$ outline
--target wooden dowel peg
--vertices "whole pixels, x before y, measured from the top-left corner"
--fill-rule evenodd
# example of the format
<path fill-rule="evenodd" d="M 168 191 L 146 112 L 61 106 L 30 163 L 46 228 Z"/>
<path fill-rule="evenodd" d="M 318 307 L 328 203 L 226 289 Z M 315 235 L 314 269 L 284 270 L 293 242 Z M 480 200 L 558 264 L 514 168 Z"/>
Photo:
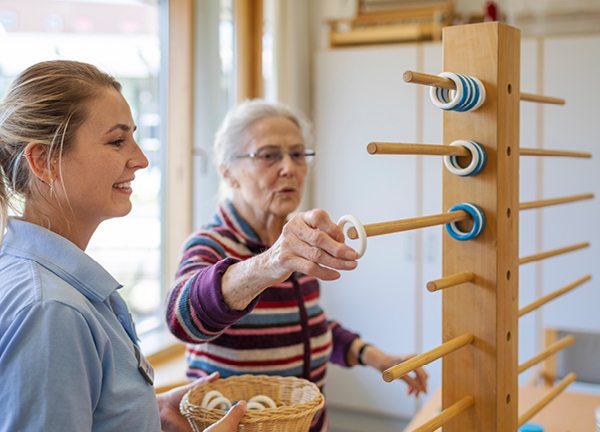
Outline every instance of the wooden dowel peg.
<path fill-rule="evenodd" d="M 451 287 L 468 282 L 471 282 L 474 278 L 474 273 L 467 271 L 453 275 L 434 280 L 427 283 L 427 287 L 428 291 L 433 292 L 443 289 Z"/>
<path fill-rule="evenodd" d="M 519 317 L 520 317 L 538 308 L 552 300 L 570 291 L 579 286 L 592 278 L 589 274 L 569 284 L 564 287 L 542 297 L 524 307 L 519 310 Z"/>
<path fill-rule="evenodd" d="M 413 432 L 433 432 L 444 425 L 474 404 L 473 398 L 469 396 L 465 396 L 460 400 L 446 409 L 434 418 L 413 430 Z"/>
<path fill-rule="evenodd" d="M 456 86 L 454 82 L 447 78 L 441 77 L 434 75 L 411 71 L 406 71 L 403 75 L 403 80 L 407 83 L 411 83 L 430 86 L 452 90 L 456 90 Z"/>
<path fill-rule="evenodd" d="M 531 262 L 538 261 L 566 253 L 574 251 L 585 248 L 590 246 L 590 242 L 586 242 L 570 246 L 536 254 L 520 258 L 519 261 L 519 265 Z"/>
<path fill-rule="evenodd" d="M 563 105 L 566 103 L 564 99 L 560 98 L 551 97 L 540 95 L 531 94 L 520 92 L 520 100 L 523 101 L 534 102 L 538 103 L 553 104 Z"/>
<path fill-rule="evenodd" d="M 554 343 L 549 346 L 544 350 L 523 364 L 519 365 L 518 370 L 519 374 L 523 372 L 529 368 L 537 364 L 559 351 L 573 344 L 576 338 L 570 335 Z"/>
<path fill-rule="evenodd" d="M 590 158 L 592 157 L 591 153 L 579 152 L 568 151 L 554 150 L 534 149 L 524 148 L 520 148 L 520 156 L 548 156 L 569 157 Z"/>
<path fill-rule="evenodd" d="M 404 362 L 398 365 L 393 366 L 385 370 L 382 375 L 384 381 L 391 382 L 418 368 L 428 364 L 435 360 L 456 350 L 472 342 L 474 338 L 473 334 L 466 333 L 443 344 L 429 351 Z"/>
<path fill-rule="evenodd" d="M 469 213 L 463 210 L 459 210 L 436 215 L 426 216 L 408 219 L 364 225 L 367 237 L 393 233 L 427 227 L 465 220 L 470 217 Z M 350 227 L 347 232 L 348 238 L 357 240 L 358 236 L 354 227 Z"/>
<path fill-rule="evenodd" d="M 555 205 L 566 203 L 574 202 L 594 198 L 594 194 L 592 192 L 587 194 L 583 194 L 560 198 L 551 199 L 526 202 L 520 203 L 520 210 L 532 209 Z"/>
<path fill-rule="evenodd" d="M 564 379 L 547 394 L 543 398 L 524 414 L 518 418 L 518 424 L 519 427 L 523 425 L 555 398 L 570 384 L 576 380 L 577 376 L 575 373 L 569 373 Z"/>
<path fill-rule="evenodd" d="M 470 156 L 471 154 L 467 148 L 460 146 L 450 146 L 427 144 L 392 143 L 384 142 L 372 142 L 367 145 L 367 152 L 370 154 L 382 154 L 389 155 L 393 154 L 414 155 L 427 155 L 450 156 Z"/>
<path fill-rule="evenodd" d="M 456 90 L 456 85 L 452 80 L 434 75 L 411 71 L 406 71 L 403 75 L 403 80 L 408 83 L 412 83 L 416 84 L 425 85 L 452 90 Z M 520 100 L 525 101 L 550 104 L 566 104 L 564 99 L 532 94 L 520 92 Z"/>

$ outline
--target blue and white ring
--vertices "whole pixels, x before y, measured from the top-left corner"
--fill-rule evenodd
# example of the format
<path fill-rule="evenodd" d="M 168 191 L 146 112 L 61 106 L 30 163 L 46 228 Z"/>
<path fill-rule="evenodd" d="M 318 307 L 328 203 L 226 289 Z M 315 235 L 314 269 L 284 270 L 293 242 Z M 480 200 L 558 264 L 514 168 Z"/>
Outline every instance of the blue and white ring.
<path fill-rule="evenodd" d="M 475 175 L 479 173 L 483 168 L 486 162 L 486 154 L 482 146 L 477 142 L 469 140 L 456 140 L 449 145 L 454 146 L 461 146 L 468 149 L 472 156 L 471 164 L 464 168 L 459 165 L 457 156 L 444 156 L 444 163 L 447 169 L 454 174 L 463 177 Z"/>
<path fill-rule="evenodd" d="M 458 104 L 463 102 L 464 91 L 464 87 L 456 74 L 449 72 L 443 72 L 438 75 L 450 79 L 456 84 L 456 90 L 452 90 L 435 87 L 430 87 L 430 98 L 435 105 L 443 109 L 450 110 L 454 108 Z"/>
<path fill-rule="evenodd" d="M 485 225 L 485 219 L 483 213 L 479 207 L 471 203 L 463 203 L 452 206 L 448 211 L 449 212 L 460 210 L 467 211 L 472 216 L 474 223 L 471 231 L 467 233 L 462 231 L 457 227 L 456 222 L 452 222 L 445 225 L 446 229 L 450 236 L 457 240 L 464 241 L 476 238 L 482 231 Z"/>
<path fill-rule="evenodd" d="M 438 75 L 447 78 L 455 83 L 456 90 L 445 89 L 432 86 L 430 89 L 430 97 L 433 103 L 442 109 L 463 112 L 476 110 L 482 105 L 485 100 L 486 94 L 485 88 L 480 80 L 476 78 L 449 72 L 444 72 Z"/>

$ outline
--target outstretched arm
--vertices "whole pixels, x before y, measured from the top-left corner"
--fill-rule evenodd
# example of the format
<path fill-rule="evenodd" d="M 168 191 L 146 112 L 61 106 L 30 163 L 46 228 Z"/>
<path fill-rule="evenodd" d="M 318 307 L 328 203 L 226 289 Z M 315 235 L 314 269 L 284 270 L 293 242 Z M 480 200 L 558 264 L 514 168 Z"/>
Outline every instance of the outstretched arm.
<path fill-rule="evenodd" d="M 349 365 L 359 365 L 359 352 L 362 364 L 371 366 L 381 372 L 391 367 L 404 362 L 416 356 L 416 354 L 411 354 L 402 356 L 398 355 L 390 355 L 358 338 L 353 341 L 348 352 L 347 359 Z M 408 384 L 407 393 L 416 397 L 422 392 L 427 394 L 427 383 L 428 373 L 422 368 L 417 368 L 412 375 L 407 374 L 400 378 Z"/>
<path fill-rule="evenodd" d="M 228 268 L 222 279 L 222 292 L 226 303 L 232 310 L 244 310 L 252 300 L 268 287 L 286 280 L 296 271 L 323 280 L 334 280 L 340 277 L 339 270 L 351 270 L 357 267 L 357 253 L 344 243 L 344 236 L 341 228 L 334 223 L 325 211 L 317 209 L 295 215 L 284 227 L 281 234 L 273 246 L 263 253 L 253 258 L 234 264 Z"/>

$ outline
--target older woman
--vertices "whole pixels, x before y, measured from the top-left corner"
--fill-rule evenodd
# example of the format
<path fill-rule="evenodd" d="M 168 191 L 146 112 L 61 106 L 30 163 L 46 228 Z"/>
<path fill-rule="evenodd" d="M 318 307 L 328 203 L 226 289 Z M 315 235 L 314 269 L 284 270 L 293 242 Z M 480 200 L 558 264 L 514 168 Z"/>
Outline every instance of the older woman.
<path fill-rule="evenodd" d="M 222 377 L 246 373 L 303 377 L 323 387 L 328 361 L 344 366 L 362 364 L 369 365 L 381 371 L 408 358 L 389 355 L 360 339 L 358 335 L 345 329 L 335 321 L 329 322 L 319 304 L 319 285 L 317 279 L 332 280 L 340 277 L 339 270 L 353 270 L 357 265 L 355 251 L 344 244 L 344 233 L 321 209 L 297 214 L 288 221 L 288 216 L 296 210 L 302 197 L 309 162 L 315 153 L 306 147 L 310 140 L 309 125 L 303 117 L 286 106 L 256 100 L 243 103 L 228 114 L 216 136 L 215 149 L 220 173 L 232 192 L 231 198 L 221 203 L 212 223 L 193 233 L 186 243 L 175 283 L 168 296 L 167 319 L 171 331 L 188 344 L 188 377 L 202 376 L 218 371 Z M 405 377 L 410 393 L 417 395 L 426 391 L 426 372 L 419 369 L 413 377 Z M 328 430 L 324 409 L 314 420 L 310 431 Z"/>
<path fill-rule="evenodd" d="M 99 223 L 110 218 L 124 216 L 131 210 L 131 184 L 137 171 L 149 164 L 134 138 L 135 124 L 128 104 L 120 93 L 121 85 L 112 77 L 85 63 L 66 61 L 53 61 L 32 65 L 14 80 L 0 105 L 0 405 L 0 431 L 131 431 L 192 431 L 178 408 L 181 397 L 193 384 L 155 396 L 152 369 L 140 352 L 137 336 L 126 305 L 117 291 L 122 286 L 101 266 L 84 252 Z M 233 432 L 246 408 L 242 403 L 210 431 Z M 12 198 L 18 198 L 23 209 L 16 208 L 17 217 L 7 217 Z M 218 379 L 216 374 L 203 381 Z"/>

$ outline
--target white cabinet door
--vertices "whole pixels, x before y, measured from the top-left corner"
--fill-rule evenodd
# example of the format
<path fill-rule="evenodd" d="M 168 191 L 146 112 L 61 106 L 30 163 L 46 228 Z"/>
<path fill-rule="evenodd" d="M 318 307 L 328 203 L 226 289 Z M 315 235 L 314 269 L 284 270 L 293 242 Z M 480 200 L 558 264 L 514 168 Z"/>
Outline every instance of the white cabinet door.
<path fill-rule="evenodd" d="M 337 50 L 319 53 L 317 57 L 315 99 L 316 134 L 318 151 L 314 168 L 314 206 L 326 210 L 335 221 L 344 214 L 352 214 L 365 224 L 415 217 L 415 156 L 393 156 L 369 155 L 365 148 L 370 141 L 415 142 L 416 88 L 403 82 L 402 75 L 405 70 L 414 70 L 416 62 L 416 45 L 401 46 Z M 369 238 L 367 250 L 355 271 L 344 273 L 339 281 L 322 283 L 323 305 L 330 319 L 337 319 L 347 328 L 359 332 L 364 339 L 391 353 L 407 353 L 415 350 L 415 234 L 408 232 Z M 376 370 L 357 367 L 350 371 L 335 367 L 330 367 L 326 392 L 329 405 L 405 418 L 414 414 L 414 401 L 406 396 L 406 387 L 403 382 L 385 383 Z"/>
<path fill-rule="evenodd" d="M 597 221 L 600 211 L 600 138 L 600 88 L 585 78 L 595 76 L 600 68 L 600 36 L 579 36 L 575 37 L 545 38 L 544 65 L 545 94 L 566 98 L 566 106 L 544 106 L 544 133 L 546 149 L 568 149 L 593 153 L 593 159 L 565 158 L 543 158 L 544 198 L 559 197 L 590 192 L 595 193 L 596 199 L 551 207 L 543 210 L 544 249 L 552 249 L 587 241 L 591 243 L 590 248 L 545 260 L 543 264 L 543 287 L 545 294 L 553 291 L 589 273 L 596 277 L 584 285 L 543 307 L 543 325 L 600 331 L 599 307 L 600 303 L 600 287 L 596 272 L 600 265 L 600 228 Z"/>

